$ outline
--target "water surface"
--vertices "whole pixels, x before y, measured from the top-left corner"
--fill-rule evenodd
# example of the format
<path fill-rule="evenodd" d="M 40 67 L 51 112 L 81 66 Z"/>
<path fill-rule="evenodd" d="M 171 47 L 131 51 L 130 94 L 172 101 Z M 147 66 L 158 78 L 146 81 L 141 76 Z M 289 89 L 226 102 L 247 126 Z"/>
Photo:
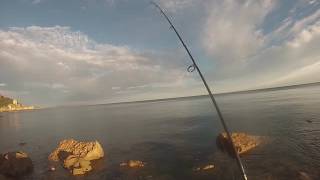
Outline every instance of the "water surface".
<path fill-rule="evenodd" d="M 238 170 L 234 160 L 218 150 L 215 143 L 215 138 L 222 129 L 218 118 L 207 96 L 161 101 L 120 104 L 53 108 L 24 112 L 0 113 L 0 152 L 16 150 L 22 150 L 30 154 L 35 166 L 34 172 L 23 179 L 150 179 L 161 179 L 165 180 L 178 179 L 218 179 L 225 180 L 240 179 Z M 269 142 L 242 157 L 250 179 L 265 180 L 299 179 L 299 172 L 303 172 L 315 179 L 320 179 L 320 86 L 310 86 L 297 88 L 234 94 L 218 95 L 217 99 L 229 127 L 233 131 L 239 131 L 261 136 L 268 136 Z M 73 138 L 79 140 L 98 140 L 105 149 L 106 157 L 96 163 L 98 168 L 84 177 L 73 177 L 60 166 L 55 172 L 48 172 L 48 155 L 57 145 L 59 141 L 67 138 Z M 147 162 L 146 167 L 140 170 L 126 170 L 119 167 L 119 163 L 130 159 L 138 159 Z M 214 163 L 216 169 L 206 172 L 195 172 L 194 168 L 202 165 Z M 22 142 L 28 143 L 24 146 L 18 146 Z"/>

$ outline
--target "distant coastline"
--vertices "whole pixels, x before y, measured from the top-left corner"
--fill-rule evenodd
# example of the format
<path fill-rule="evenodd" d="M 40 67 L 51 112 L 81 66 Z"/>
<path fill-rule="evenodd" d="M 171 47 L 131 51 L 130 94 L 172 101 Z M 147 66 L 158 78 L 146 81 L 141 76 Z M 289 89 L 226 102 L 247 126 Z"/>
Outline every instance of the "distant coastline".
<path fill-rule="evenodd" d="M 0 112 L 9 112 L 22 111 L 29 110 L 33 110 L 36 108 L 33 106 L 26 106 L 18 102 L 18 100 L 7 97 L 0 95 Z"/>
<path fill-rule="evenodd" d="M 206 94 L 201 94 L 203 95 L 186 96 L 167 98 L 155 99 L 151 99 L 134 101 L 112 102 L 108 103 L 90 104 L 67 105 L 63 105 L 50 107 L 46 107 L 46 109 L 49 108 L 55 108 L 73 106 L 85 106 L 114 105 L 127 104 L 146 103 L 151 102 L 172 101 L 182 99 L 189 99 L 210 96 Z M 298 88 L 314 86 L 320 86 L 320 82 L 314 82 L 312 83 L 298 84 L 282 86 L 272 87 L 266 88 L 254 89 L 235 91 L 218 93 L 214 93 L 215 96 L 220 96 L 232 94 L 246 94 L 256 92 L 265 92 L 279 90 L 285 90 Z M 14 105 L 13 100 L 15 99 L 8 98 L 1 95 L 0 96 L 0 112 L 10 112 L 28 110 L 32 110 L 39 109 L 38 107 L 30 106 L 25 106 L 21 104 L 18 103 L 18 105 Z M 6 105 L 3 105 L 5 101 Z"/>

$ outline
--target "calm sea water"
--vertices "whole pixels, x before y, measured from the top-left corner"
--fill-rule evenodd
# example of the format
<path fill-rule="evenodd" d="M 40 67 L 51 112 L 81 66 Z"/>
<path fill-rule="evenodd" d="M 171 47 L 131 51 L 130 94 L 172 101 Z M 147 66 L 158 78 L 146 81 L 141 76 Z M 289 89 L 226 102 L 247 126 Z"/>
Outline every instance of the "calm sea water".
<path fill-rule="evenodd" d="M 195 97 L 181 99 L 152 102 L 121 104 L 55 108 L 24 112 L 6 113 L 0 113 L 0 152 L 15 150 L 23 150 L 30 154 L 35 166 L 34 172 L 23 179 L 151 179 L 160 179 L 164 180 L 179 179 L 223 179 L 227 180 L 240 179 L 238 170 L 234 160 L 217 149 L 215 139 L 218 133 L 222 131 L 220 123 L 208 97 Z M 250 179 L 262 180 L 283 179 L 299 179 L 299 172 L 303 172 L 315 179 L 320 179 L 320 85 L 300 88 L 236 94 L 220 95 L 217 98 L 230 130 L 245 132 L 255 135 L 268 136 L 268 142 L 243 157 L 244 164 Z M 73 177 L 59 165 L 56 172 L 47 172 L 49 164 L 47 158 L 49 154 L 57 145 L 59 141 L 68 138 L 74 138 L 78 140 L 98 140 L 102 145 L 106 153 L 106 157 L 98 161 L 96 170 L 84 177 Z M 131 170 L 119 168 L 119 163 L 130 159 L 135 159 L 147 162 L 146 168 L 138 170 Z M 214 164 L 216 169 L 206 172 L 196 172 L 192 169 L 207 164 Z M 18 144 L 22 142 L 28 143 L 22 147 Z"/>

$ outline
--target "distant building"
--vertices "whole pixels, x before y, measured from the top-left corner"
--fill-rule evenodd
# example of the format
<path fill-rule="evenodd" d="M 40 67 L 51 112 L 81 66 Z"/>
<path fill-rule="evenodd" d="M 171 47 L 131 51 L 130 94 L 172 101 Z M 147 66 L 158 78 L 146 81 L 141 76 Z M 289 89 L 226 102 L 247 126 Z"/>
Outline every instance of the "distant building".
<path fill-rule="evenodd" d="M 9 110 L 11 110 L 15 108 L 11 105 L 13 104 L 10 104 L 7 106 Z"/>
<path fill-rule="evenodd" d="M 13 103 L 14 105 L 18 105 L 18 101 L 15 99 L 14 98 Z"/>

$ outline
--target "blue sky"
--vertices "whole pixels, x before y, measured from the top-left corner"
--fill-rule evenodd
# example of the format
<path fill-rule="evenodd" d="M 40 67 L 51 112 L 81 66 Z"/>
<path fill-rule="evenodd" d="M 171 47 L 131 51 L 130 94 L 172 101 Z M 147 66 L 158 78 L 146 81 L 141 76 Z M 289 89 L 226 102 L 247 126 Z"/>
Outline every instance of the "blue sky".
<path fill-rule="evenodd" d="M 89 104 L 162 98 L 206 94 L 197 73 L 187 73 L 186 68 L 191 64 L 176 37 L 158 11 L 146 0 L 0 0 L 0 93 L 21 99 L 25 103 L 47 106 L 69 104 Z M 318 49 L 320 45 L 320 0 L 156 0 L 169 15 L 187 43 L 215 93 L 313 82 L 320 80 L 320 53 Z"/>

